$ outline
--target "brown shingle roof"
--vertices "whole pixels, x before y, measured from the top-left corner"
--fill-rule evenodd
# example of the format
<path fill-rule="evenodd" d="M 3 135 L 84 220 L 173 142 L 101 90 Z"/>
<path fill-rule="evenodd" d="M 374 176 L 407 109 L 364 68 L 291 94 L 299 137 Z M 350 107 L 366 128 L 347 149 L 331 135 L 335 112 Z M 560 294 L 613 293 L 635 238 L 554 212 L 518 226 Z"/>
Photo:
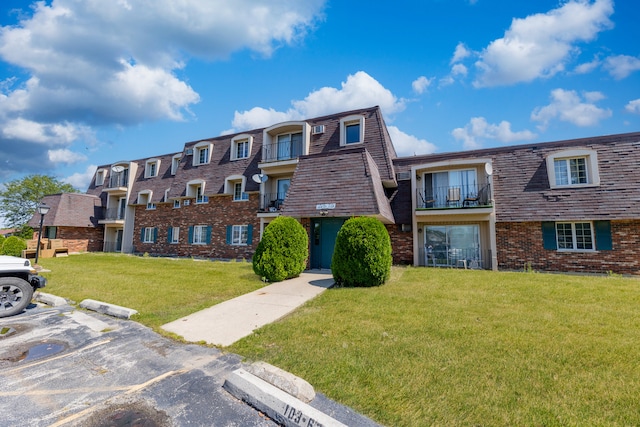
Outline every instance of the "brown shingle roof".
<path fill-rule="evenodd" d="M 102 218 L 102 211 L 100 198 L 92 195 L 77 193 L 64 193 L 60 194 L 46 196 L 41 200 L 52 209 L 44 216 L 43 226 L 89 227 L 93 228 L 98 226 L 98 220 Z M 39 228 L 40 215 L 36 213 L 27 224 L 34 228 Z"/>
<path fill-rule="evenodd" d="M 316 206 L 322 204 L 335 204 L 335 208 L 329 211 L 331 217 L 370 216 L 375 216 L 385 223 L 393 223 L 393 215 L 388 201 L 385 195 L 377 165 L 364 146 L 354 148 L 338 150 L 320 154 L 301 157 L 297 167 L 283 207 L 282 214 L 297 217 L 320 217 L 320 212 Z"/>

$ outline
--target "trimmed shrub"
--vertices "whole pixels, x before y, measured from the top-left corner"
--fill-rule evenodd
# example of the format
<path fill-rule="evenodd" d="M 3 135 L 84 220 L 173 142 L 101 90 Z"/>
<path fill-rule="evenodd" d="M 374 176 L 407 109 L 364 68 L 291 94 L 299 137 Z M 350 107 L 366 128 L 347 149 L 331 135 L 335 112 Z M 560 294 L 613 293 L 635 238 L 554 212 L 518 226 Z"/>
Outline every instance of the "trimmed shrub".
<path fill-rule="evenodd" d="M 360 287 L 379 286 L 386 282 L 390 275 L 392 261 L 390 237 L 384 225 L 379 220 L 369 217 L 355 217 L 346 221 L 338 233 L 331 266 L 334 279 L 338 286 L 353 287 Z"/>
<path fill-rule="evenodd" d="M 276 282 L 299 276 L 305 269 L 309 254 L 307 233 L 300 223 L 295 219 L 291 217 L 279 216 L 265 227 L 262 238 L 258 245 L 253 258 L 253 269 L 256 274 L 270 282 Z"/>
<path fill-rule="evenodd" d="M 20 257 L 22 256 L 22 251 L 27 248 L 26 242 L 22 239 L 16 236 L 9 236 L 4 242 L 2 246 L 2 254 Z"/>
<path fill-rule="evenodd" d="M 3 244 L 6 239 L 6 237 L 5 236 L 0 234 L 0 254 L 2 249 Z"/>

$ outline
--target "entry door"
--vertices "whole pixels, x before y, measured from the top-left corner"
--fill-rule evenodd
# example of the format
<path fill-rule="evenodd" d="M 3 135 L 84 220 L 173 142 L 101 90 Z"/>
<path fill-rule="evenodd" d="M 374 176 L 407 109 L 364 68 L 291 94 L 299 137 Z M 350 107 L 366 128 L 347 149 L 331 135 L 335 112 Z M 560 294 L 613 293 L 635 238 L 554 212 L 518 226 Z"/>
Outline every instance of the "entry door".
<path fill-rule="evenodd" d="M 313 221 L 312 226 L 312 240 L 311 263 L 310 261 L 311 268 L 320 269 L 330 269 L 337 235 L 345 220 L 341 218 L 318 218 Z"/>
<path fill-rule="evenodd" d="M 118 229 L 116 232 L 116 246 L 115 248 L 116 252 L 120 252 L 122 251 L 123 235 L 123 231 L 122 229 Z"/>

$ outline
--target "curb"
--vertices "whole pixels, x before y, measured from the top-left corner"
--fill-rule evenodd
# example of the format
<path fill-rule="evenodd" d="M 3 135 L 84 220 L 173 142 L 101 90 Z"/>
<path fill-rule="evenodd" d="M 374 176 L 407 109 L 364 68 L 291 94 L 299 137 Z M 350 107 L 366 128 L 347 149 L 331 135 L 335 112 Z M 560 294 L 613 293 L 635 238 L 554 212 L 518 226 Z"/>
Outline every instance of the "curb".
<path fill-rule="evenodd" d="M 229 393 L 264 413 L 277 423 L 287 427 L 305 426 L 310 427 L 347 427 L 346 425 L 307 404 L 269 383 L 242 369 L 237 369 L 226 379 L 223 386 Z"/>
<path fill-rule="evenodd" d="M 53 307 L 57 307 L 62 306 L 67 304 L 67 300 L 61 297 L 56 296 L 51 294 L 41 292 L 37 292 L 33 297 L 36 301 Z"/>
<path fill-rule="evenodd" d="M 104 314 L 123 319 L 130 319 L 131 316 L 138 313 L 136 310 L 131 309 L 124 307 L 112 304 L 102 302 L 90 299 L 85 299 L 80 303 L 80 307 L 86 309 L 98 312 L 99 313 Z"/>

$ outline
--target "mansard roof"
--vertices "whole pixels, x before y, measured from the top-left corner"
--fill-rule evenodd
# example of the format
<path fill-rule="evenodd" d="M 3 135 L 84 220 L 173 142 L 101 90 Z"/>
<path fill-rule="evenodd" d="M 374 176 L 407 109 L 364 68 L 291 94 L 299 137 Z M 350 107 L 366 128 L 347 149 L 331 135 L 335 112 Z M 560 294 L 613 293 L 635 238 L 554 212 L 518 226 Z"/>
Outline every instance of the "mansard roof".
<path fill-rule="evenodd" d="M 493 170 L 492 181 L 497 221 L 507 222 L 568 220 L 630 219 L 640 217 L 640 167 L 640 132 L 595 137 L 457 152 L 398 158 L 393 161 L 398 172 L 410 171 L 412 166 L 452 160 L 491 158 Z M 598 186 L 551 188 L 546 160 L 548 156 L 570 149 L 592 150 L 597 153 L 600 182 Z"/>
<path fill-rule="evenodd" d="M 376 162 L 364 146 L 354 148 L 337 150 L 320 154 L 301 157 L 295 172 L 281 214 L 295 217 L 320 217 L 323 210 L 330 210 L 330 216 L 346 217 L 358 215 L 374 216 L 386 223 L 394 223 L 393 214 L 384 190 Z"/>

